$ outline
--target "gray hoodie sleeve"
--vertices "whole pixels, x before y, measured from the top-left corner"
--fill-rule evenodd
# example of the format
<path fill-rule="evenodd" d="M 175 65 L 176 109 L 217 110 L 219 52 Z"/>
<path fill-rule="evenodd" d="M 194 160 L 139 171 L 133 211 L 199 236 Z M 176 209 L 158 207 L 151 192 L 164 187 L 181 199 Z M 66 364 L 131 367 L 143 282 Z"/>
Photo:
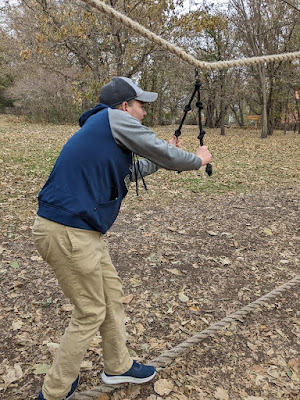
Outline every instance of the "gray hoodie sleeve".
<path fill-rule="evenodd" d="M 142 158 L 135 162 L 134 163 L 132 172 L 132 176 L 131 180 L 134 181 L 136 180 L 136 172 L 137 174 L 137 178 L 140 179 L 146 176 L 154 173 L 157 172 L 160 167 L 156 164 L 149 160 L 145 158 Z"/>
<path fill-rule="evenodd" d="M 141 124 L 138 120 L 122 110 L 112 109 L 108 109 L 109 121 L 113 137 L 118 144 L 128 149 L 134 153 L 147 159 L 139 161 L 140 169 L 144 176 L 156 171 L 160 167 L 170 170 L 180 171 L 189 170 L 198 170 L 201 166 L 201 159 L 194 154 L 185 151 L 169 144 L 164 140 L 158 139 L 153 131 Z M 155 167 L 150 164 L 154 163 Z"/>

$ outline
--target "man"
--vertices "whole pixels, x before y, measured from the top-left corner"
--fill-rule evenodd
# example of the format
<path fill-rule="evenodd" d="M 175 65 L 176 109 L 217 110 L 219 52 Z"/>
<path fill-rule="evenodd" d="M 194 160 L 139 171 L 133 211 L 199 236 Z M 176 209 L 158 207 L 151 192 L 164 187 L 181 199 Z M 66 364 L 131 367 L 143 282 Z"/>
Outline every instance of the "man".
<path fill-rule="evenodd" d="M 39 400 L 57 400 L 68 399 L 74 392 L 78 384 L 80 365 L 93 337 L 99 329 L 102 337 L 104 369 L 101 379 L 108 384 L 115 384 L 124 382 L 143 383 L 152 379 L 156 372 L 154 367 L 140 364 L 132 360 L 127 350 L 122 301 L 123 297 L 122 283 L 111 261 L 108 250 L 102 237 L 115 221 L 123 199 L 127 194 L 129 183 L 157 171 L 161 167 L 172 170 L 196 170 L 210 162 L 211 155 L 206 146 L 199 147 L 195 155 L 182 150 L 178 138 L 173 138 L 169 143 L 156 137 L 154 132 L 141 124 L 146 114 L 144 103 L 156 101 L 157 93 L 143 91 L 130 78 L 116 77 L 103 87 L 100 93 L 100 103 L 93 109 L 83 114 L 80 119 L 81 128 L 68 141 L 63 148 L 47 181 L 39 195 L 39 208 L 33 228 L 33 238 L 39 252 L 45 261 L 51 266 L 64 293 L 74 305 L 70 322 L 57 351 L 51 368 L 45 378 L 42 390 L 39 395 Z M 133 163 L 133 153 L 145 157 Z"/>

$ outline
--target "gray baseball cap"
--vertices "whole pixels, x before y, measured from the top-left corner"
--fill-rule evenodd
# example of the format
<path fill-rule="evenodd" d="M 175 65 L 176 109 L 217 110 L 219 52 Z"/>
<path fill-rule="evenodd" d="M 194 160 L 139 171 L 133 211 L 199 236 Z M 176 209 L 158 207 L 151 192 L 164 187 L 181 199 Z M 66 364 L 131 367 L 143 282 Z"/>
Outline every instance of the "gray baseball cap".
<path fill-rule="evenodd" d="M 103 103 L 109 106 L 113 107 L 122 103 L 133 99 L 138 100 L 144 102 L 153 102 L 157 99 L 158 95 L 157 93 L 144 91 L 138 86 L 130 79 L 126 77 L 115 77 L 101 89 L 99 99 L 100 103 Z"/>

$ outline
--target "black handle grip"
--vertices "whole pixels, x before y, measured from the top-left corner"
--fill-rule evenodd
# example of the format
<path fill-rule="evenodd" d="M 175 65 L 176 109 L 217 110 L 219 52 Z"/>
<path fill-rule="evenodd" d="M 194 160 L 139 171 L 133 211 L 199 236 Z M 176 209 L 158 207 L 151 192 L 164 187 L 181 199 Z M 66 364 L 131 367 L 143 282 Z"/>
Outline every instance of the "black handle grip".
<path fill-rule="evenodd" d="M 207 172 L 208 176 L 211 176 L 213 172 L 212 169 L 212 165 L 211 164 L 207 164 L 206 167 L 206 174 Z"/>

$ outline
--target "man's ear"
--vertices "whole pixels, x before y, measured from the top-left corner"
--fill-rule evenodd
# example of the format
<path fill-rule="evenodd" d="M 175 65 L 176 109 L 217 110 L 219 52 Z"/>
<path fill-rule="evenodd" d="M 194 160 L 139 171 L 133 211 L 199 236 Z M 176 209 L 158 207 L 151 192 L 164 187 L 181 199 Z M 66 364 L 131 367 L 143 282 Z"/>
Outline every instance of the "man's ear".
<path fill-rule="evenodd" d="M 121 103 L 120 108 L 121 110 L 126 112 L 128 109 L 128 102 L 124 101 L 125 102 Z"/>

